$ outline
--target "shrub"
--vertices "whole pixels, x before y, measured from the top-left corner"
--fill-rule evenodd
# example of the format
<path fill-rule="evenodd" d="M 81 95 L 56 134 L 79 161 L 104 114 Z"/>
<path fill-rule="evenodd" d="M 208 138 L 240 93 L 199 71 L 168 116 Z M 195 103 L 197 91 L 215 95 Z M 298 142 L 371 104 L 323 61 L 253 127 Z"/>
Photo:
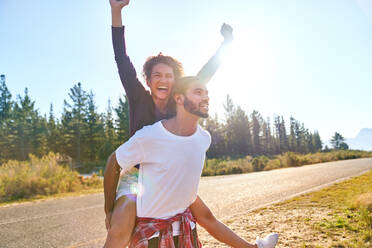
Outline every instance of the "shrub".
<path fill-rule="evenodd" d="M 284 155 L 285 160 L 285 164 L 288 166 L 292 167 L 294 166 L 298 166 L 300 165 L 300 161 L 299 156 L 292 152 L 286 152 Z"/>
<path fill-rule="evenodd" d="M 357 196 L 355 200 L 354 199 L 353 207 L 358 208 L 364 208 L 371 212 L 372 212 L 372 192 L 367 192 L 369 193 L 360 194 L 362 195 Z"/>
<path fill-rule="evenodd" d="M 67 166 L 59 165 L 62 157 L 58 154 L 50 153 L 42 158 L 38 158 L 32 155 L 29 156 L 29 161 L 9 161 L 1 166 L 0 167 L 0 201 L 8 201 L 23 198 L 28 198 L 39 195 L 48 195 L 67 192 L 78 191 L 85 188 L 97 188 L 102 186 L 102 180 L 96 176 L 86 179 L 80 178 L 77 172 L 73 171 Z"/>
<path fill-rule="evenodd" d="M 289 152 L 269 158 L 265 156 L 261 156 L 253 158 L 251 156 L 247 156 L 244 158 L 233 160 L 229 158 L 224 160 L 222 159 L 208 159 L 203 170 L 202 176 L 208 176 L 232 174 L 246 173 L 254 171 L 258 171 L 276 169 L 285 167 L 289 167 L 307 165 L 324 162 L 328 162 L 342 159 L 350 159 L 368 157 L 372 157 L 372 152 L 359 151 L 355 150 L 332 150 L 328 152 L 321 152 L 305 154 L 300 154 L 292 152 Z"/>
<path fill-rule="evenodd" d="M 265 170 L 269 170 L 276 169 L 284 167 L 283 166 L 280 159 L 277 158 L 269 160 L 267 164 L 264 169 Z"/>
<path fill-rule="evenodd" d="M 83 162 L 81 166 L 76 168 L 76 170 L 80 173 L 93 173 L 101 171 L 99 170 L 104 170 L 106 163 L 106 161 L 97 161 L 93 162 Z"/>
<path fill-rule="evenodd" d="M 253 170 L 256 171 L 260 171 L 264 170 L 264 169 L 267 164 L 269 160 L 266 156 L 258 156 L 260 157 L 255 157 L 252 161 Z"/>

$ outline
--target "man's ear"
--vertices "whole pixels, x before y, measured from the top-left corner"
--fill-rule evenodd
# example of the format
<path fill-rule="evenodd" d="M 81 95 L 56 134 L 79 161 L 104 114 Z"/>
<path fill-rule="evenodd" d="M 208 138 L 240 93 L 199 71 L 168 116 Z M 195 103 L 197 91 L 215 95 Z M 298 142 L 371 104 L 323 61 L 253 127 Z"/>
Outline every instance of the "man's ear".
<path fill-rule="evenodd" d="M 182 94 L 175 94 L 174 96 L 174 100 L 177 105 L 183 105 L 184 101 L 184 95 Z"/>

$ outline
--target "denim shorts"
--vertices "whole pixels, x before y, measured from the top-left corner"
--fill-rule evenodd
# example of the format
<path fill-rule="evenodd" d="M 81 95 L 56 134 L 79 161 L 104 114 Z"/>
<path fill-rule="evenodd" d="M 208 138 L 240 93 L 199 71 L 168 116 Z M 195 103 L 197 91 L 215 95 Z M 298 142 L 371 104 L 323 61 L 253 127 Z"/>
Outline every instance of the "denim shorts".
<path fill-rule="evenodd" d="M 130 173 L 122 175 L 119 180 L 119 185 L 117 189 L 116 196 L 116 200 L 123 196 L 133 195 L 137 195 L 138 191 L 138 172 L 136 173 Z"/>

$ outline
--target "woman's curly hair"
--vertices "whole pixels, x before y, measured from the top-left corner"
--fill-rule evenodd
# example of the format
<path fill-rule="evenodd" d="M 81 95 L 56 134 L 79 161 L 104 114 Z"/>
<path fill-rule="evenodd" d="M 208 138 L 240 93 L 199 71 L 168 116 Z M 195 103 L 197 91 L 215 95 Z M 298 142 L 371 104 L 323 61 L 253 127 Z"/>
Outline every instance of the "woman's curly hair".
<path fill-rule="evenodd" d="M 143 76 L 147 82 L 150 80 L 153 67 L 158 64 L 161 63 L 165 64 L 169 66 L 173 69 L 174 76 L 176 81 L 177 80 L 183 76 L 183 66 L 181 62 L 170 56 L 166 56 L 161 53 L 160 53 L 156 56 L 152 56 L 148 57 L 143 67 Z"/>

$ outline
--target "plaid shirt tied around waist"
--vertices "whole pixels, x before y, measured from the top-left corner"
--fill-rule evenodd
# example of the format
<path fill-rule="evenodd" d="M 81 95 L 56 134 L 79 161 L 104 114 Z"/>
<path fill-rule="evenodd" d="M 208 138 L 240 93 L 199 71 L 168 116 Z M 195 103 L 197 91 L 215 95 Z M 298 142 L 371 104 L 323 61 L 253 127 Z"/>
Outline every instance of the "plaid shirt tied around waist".
<path fill-rule="evenodd" d="M 129 248 L 147 248 L 149 238 L 159 231 L 159 248 L 176 248 L 174 243 L 173 236 L 173 232 L 172 223 L 179 221 L 180 223 L 180 234 L 178 237 L 178 248 L 194 248 L 193 241 L 193 237 L 190 222 L 192 221 L 196 223 L 189 208 L 187 208 L 184 212 L 176 215 L 168 219 L 142 218 L 137 218 L 137 224 L 134 230 Z M 199 248 L 203 247 L 202 246 L 197 236 L 196 241 Z"/>

